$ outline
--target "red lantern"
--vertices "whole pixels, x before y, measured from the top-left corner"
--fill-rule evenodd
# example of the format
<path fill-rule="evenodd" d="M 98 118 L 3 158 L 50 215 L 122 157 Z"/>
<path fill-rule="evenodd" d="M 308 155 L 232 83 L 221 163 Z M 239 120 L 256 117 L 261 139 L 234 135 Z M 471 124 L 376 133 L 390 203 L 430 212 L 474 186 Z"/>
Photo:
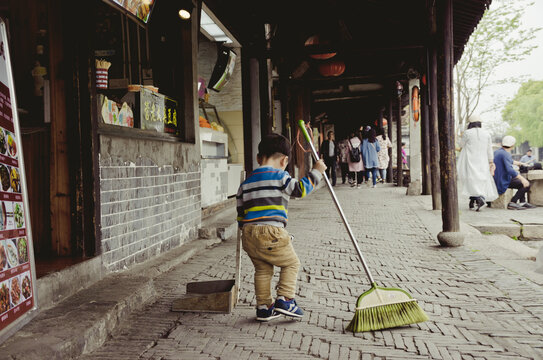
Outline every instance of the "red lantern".
<path fill-rule="evenodd" d="M 387 126 L 387 119 L 383 118 L 382 122 L 382 126 Z M 378 122 L 377 120 L 374 122 L 375 126 L 378 126 Z"/>
<path fill-rule="evenodd" d="M 419 88 L 415 85 L 412 89 L 412 97 L 413 117 L 415 122 L 419 122 L 420 112 L 420 107 Z"/>
<path fill-rule="evenodd" d="M 327 53 L 323 54 L 310 54 L 309 56 L 314 59 L 325 60 L 333 57 L 337 54 L 335 53 Z M 318 35 L 313 35 L 306 40 L 305 45 L 305 46 L 316 45 L 320 44 L 321 43 Z M 328 42 L 323 42 L 324 45 Z"/>
<path fill-rule="evenodd" d="M 337 76 L 342 75 L 345 70 L 345 63 L 342 61 L 328 61 L 330 62 L 326 62 L 319 65 L 319 73 L 323 76 L 329 77 L 330 76 Z"/>

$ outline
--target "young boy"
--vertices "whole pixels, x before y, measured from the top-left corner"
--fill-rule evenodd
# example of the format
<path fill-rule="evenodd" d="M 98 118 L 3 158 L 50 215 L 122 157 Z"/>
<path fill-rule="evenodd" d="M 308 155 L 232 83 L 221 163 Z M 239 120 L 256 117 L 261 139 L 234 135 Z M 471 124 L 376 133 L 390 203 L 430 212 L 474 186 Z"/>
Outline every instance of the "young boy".
<path fill-rule="evenodd" d="M 241 184 L 237 193 L 237 219 L 242 232 L 242 245 L 255 267 L 254 282 L 257 305 L 256 321 L 268 321 L 278 317 L 282 314 L 298 318 L 303 316 L 303 310 L 298 307 L 294 298 L 297 278 L 300 262 L 291 243 L 291 238 L 286 230 L 288 201 L 290 197 L 304 197 L 312 191 L 321 179 L 326 167 L 323 160 L 317 161 L 308 176 L 300 180 L 293 179 L 285 170 L 290 152 L 290 144 L 287 138 L 278 134 L 269 134 L 264 137 L 258 147 L 257 160 L 260 166 Z M 274 272 L 274 266 L 281 267 L 277 293 L 277 298 L 274 303 L 271 293 L 271 282 Z"/>

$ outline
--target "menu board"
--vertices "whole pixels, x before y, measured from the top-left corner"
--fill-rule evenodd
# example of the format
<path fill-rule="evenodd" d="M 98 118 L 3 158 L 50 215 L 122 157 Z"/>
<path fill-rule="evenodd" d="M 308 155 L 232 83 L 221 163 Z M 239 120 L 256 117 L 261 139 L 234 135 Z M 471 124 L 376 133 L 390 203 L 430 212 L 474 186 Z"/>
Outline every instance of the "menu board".
<path fill-rule="evenodd" d="M 147 23 L 149 19 L 150 14 L 154 4 L 155 0 L 108 0 L 118 6 L 119 6 L 128 11 L 129 13 L 145 23 Z"/>
<path fill-rule="evenodd" d="M 36 309 L 35 292 L 35 280 L 33 252 L 29 220 L 24 168 L 14 87 L 5 24 L 0 18 L 0 340 L 28 320 L 32 309 Z"/>

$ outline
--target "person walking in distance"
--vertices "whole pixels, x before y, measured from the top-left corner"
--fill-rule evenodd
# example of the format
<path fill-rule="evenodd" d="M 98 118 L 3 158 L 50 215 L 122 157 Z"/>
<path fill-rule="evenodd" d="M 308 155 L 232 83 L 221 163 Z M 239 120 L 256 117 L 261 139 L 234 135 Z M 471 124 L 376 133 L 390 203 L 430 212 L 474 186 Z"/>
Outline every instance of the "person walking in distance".
<path fill-rule="evenodd" d="M 320 149 L 320 155 L 324 162 L 327 167 L 326 174 L 331 181 L 332 186 L 336 185 L 337 176 L 336 171 L 336 167 L 338 155 L 338 149 L 337 145 L 335 141 L 335 135 L 333 131 L 328 131 L 327 135 L 327 139 L 322 142 Z"/>
<path fill-rule="evenodd" d="M 362 157 L 360 152 L 360 148 L 361 142 L 360 138 L 353 132 L 350 136 L 348 140 L 349 157 L 348 158 L 349 178 L 349 182 L 352 187 L 356 187 L 360 188 L 360 184 L 362 183 L 363 179 L 363 173 L 364 167 Z M 357 152 L 358 157 L 354 156 Z"/>
<path fill-rule="evenodd" d="M 461 150 L 458 159 L 457 164 L 459 185 L 461 186 L 461 194 L 469 197 L 469 209 L 472 210 L 476 207 L 475 211 L 479 211 L 485 204 L 498 198 L 498 192 L 493 177 L 495 169 L 494 158 L 494 154 L 492 150 L 492 142 L 490 134 L 485 130 L 481 128 L 482 119 L 477 115 L 473 115 L 468 118 L 468 126 L 466 131 L 462 134 L 459 145 Z"/>
<path fill-rule="evenodd" d="M 378 152 L 380 151 L 380 147 L 379 143 L 376 138 L 376 133 L 374 129 L 370 126 L 366 126 L 362 134 L 362 146 L 361 144 L 363 162 L 366 170 L 366 178 L 369 179 L 371 173 L 371 179 L 372 177 L 373 188 L 376 187 L 379 162 L 378 157 Z"/>
<path fill-rule="evenodd" d="M 405 144 L 403 141 L 401 144 L 401 145 L 402 165 L 403 169 L 409 169 L 408 165 L 407 156 L 405 149 Z"/>
<path fill-rule="evenodd" d="M 511 152 L 517 139 L 512 136 L 508 135 L 503 137 L 502 142 L 502 147 L 494 152 L 494 162 L 496 167 L 494 175 L 494 178 L 498 192 L 501 196 L 508 188 L 517 189 L 516 193 L 512 198 L 507 207 L 509 210 L 521 210 L 535 208 L 535 206 L 526 201 L 526 195 L 530 188 L 530 182 L 513 168 L 513 165 L 521 165 L 521 163 L 512 159 Z"/>
<path fill-rule="evenodd" d="M 338 154 L 340 169 L 341 172 L 342 184 L 345 184 L 349 172 L 348 163 L 349 149 L 348 142 L 348 138 L 345 138 L 339 142 L 338 145 Z"/>
<path fill-rule="evenodd" d="M 282 314 L 299 318 L 303 317 L 303 312 L 295 300 L 296 285 L 300 262 L 291 242 L 291 237 L 285 229 L 288 220 L 287 209 L 290 197 L 303 198 L 314 190 L 321 179 L 326 167 L 322 159 L 318 160 L 308 175 L 300 180 L 293 179 L 285 170 L 287 165 L 291 149 L 289 140 L 281 134 L 269 134 L 263 137 L 258 147 L 257 160 L 260 166 L 240 185 L 236 196 L 238 225 L 242 231 L 242 246 L 254 265 L 254 288 L 256 299 L 256 321 L 268 321 L 278 317 Z M 277 296 L 274 302 L 271 293 L 271 283 L 274 273 L 274 266 L 281 268 L 277 289 Z"/>
<path fill-rule="evenodd" d="M 378 167 L 381 181 L 383 184 L 386 180 L 387 170 L 389 163 L 390 158 L 388 152 L 388 148 L 392 148 L 392 144 L 390 140 L 386 135 L 384 130 L 381 126 L 377 131 L 377 135 L 376 138 L 379 142 L 380 150 L 378 153 L 379 166 Z"/>

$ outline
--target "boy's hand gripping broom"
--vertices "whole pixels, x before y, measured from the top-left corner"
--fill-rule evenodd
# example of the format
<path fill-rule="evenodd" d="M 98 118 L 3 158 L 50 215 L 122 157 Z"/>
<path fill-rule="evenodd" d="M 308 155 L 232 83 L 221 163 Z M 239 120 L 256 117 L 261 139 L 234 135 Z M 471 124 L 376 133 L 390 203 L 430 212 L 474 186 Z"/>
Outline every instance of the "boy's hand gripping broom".
<path fill-rule="evenodd" d="M 429 320 L 426 314 L 420 307 L 412 296 L 402 289 L 392 288 L 378 287 L 370 272 L 355 238 L 328 178 L 323 174 L 325 181 L 345 226 L 359 257 L 368 278 L 372 287 L 357 298 L 355 315 L 346 329 L 353 332 L 358 332 L 378 330 L 422 322 Z M 319 158 L 307 131 L 303 120 L 299 120 L 299 126 L 305 138 L 311 147 L 312 153 L 317 161 Z"/>

